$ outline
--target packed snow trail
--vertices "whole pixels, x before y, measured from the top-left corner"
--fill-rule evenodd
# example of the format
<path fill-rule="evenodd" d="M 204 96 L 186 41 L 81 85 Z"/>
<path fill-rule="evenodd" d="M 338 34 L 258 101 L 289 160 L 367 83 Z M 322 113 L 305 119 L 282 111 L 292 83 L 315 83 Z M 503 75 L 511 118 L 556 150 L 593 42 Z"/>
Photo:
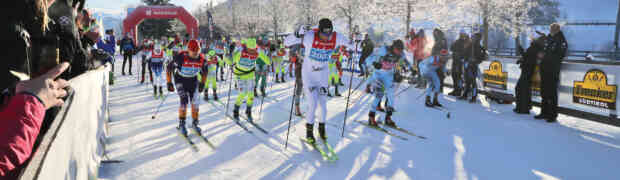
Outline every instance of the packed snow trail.
<path fill-rule="evenodd" d="M 332 145 L 339 158 L 334 164 L 324 161 L 318 153 L 304 145 L 299 139 L 305 136 L 305 122 L 299 117 L 293 116 L 288 148 L 284 148 L 294 81 L 287 77 L 287 83 L 275 84 L 268 94 L 272 101 L 265 99 L 262 118 L 255 122 L 268 131 L 268 135 L 261 133 L 249 134 L 237 126 L 219 110 L 200 99 L 200 125 L 206 138 L 217 147 L 214 151 L 204 143 L 196 143 L 200 150 L 194 153 L 178 135 L 175 128 L 178 124 L 178 107 L 179 99 L 176 93 L 171 93 L 162 105 L 156 119 L 150 119 L 161 101 L 153 98 L 150 84 L 137 84 L 136 76 L 120 76 L 120 62 L 116 65 L 115 84 L 111 86 L 110 103 L 111 122 L 107 150 L 109 158 L 124 162 L 113 164 L 104 164 L 100 171 L 100 179 L 327 179 L 554 179 L 618 179 L 620 175 L 620 128 L 560 115 L 558 123 L 552 124 L 533 119 L 534 111 L 529 115 L 518 115 L 512 112 L 513 105 L 500 105 L 486 102 L 482 95 L 475 105 L 449 96 L 441 95 L 440 102 L 451 110 L 452 116 L 449 120 L 442 111 L 430 110 L 423 105 L 422 99 L 415 100 L 423 90 L 411 88 L 395 98 L 394 104 L 397 111 L 393 117 L 397 125 L 428 139 L 414 138 L 396 130 L 387 129 L 411 139 L 404 141 L 357 123 L 353 120 L 367 121 L 369 105 L 373 98 L 369 95 L 361 96 L 357 102 L 352 102 L 344 138 L 340 137 L 343 121 L 346 98 L 330 98 L 328 102 L 327 127 L 328 142 Z M 230 81 L 218 83 L 220 100 L 225 99 Z M 254 108 L 254 116 L 258 118 L 258 108 Z M 347 72 L 343 78 L 347 83 L 349 77 Z M 354 86 L 360 81 L 354 78 Z M 231 100 L 237 95 L 233 91 Z M 354 93 L 362 93 L 361 89 Z M 407 87 L 403 84 L 400 89 Z"/>

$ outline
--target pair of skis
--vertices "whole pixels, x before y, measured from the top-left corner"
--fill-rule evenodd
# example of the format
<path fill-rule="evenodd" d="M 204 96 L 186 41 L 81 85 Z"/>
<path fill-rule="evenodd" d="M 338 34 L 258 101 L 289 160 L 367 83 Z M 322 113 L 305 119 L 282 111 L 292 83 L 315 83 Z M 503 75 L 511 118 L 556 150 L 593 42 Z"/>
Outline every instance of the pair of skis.
<path fill-rule="evenodd" d="M 369 125 L 368 122 L 356 121 L 358 120 L 354 121 L 365 126 L 379 131 L 399 139 L 407 141 L 409 139 L 408 138 L 401 136 L 387 129 L 392 129 L 420 139 L 427 139 L 426 137 L 419 135 L 416 134 L 406 129 L 396 126 L 392 126 L 384 124 L 384 122 L 378 122 L 378 125 L 376 126 Z"/>
<path fill-rule="evenodd" d="M 230 114 L 226 114 L 226 116 L 235 122 L 235 124 L 236 124 L 247 132 L 250 133 L 254 133 L 248 127 L 241 123 L 240 119 L 239 118 L 235 118 L 231 115 Z M 249 120 L 248 118 L 244 116 L 239 116 L 248 122 L 250 124 L 260 131 L 266 134 L 269 134 L 269 132 L 267 131 L 259 125 L 254 122 L 253 120 Z M 213 107 L 221 111 L 224 111 L 217 106 L 213 101 L 208 101 Z M 225 106 L 222 102 L 218 101 L 214 101 L 218 103 L 219 103 L 220 106 Z"/>
<path fill-rule="evenodd" d="M 312 147 L 319 152 L 322 157 L 324 161 L 327 161 L 332 163 L 339 159 L 337 155 L 330 144 L 323 140 L 321 140 L 318 142 L 316 142 L 316 141 L 312 143 L 308 141 L 308 140 L 304 138 L 300 138 L 300 140 L 306 144 L 307 144 Z M 326 148 L 327 150 L 327 151 L 325 150 Z"/>
<path fill-rule="evenodd" d="M 193 151 L 198 152 L 199 150 L 199 149 L 196 143 L 191 140 L 189 136 L 184 134 L 177 128 L 178 135 L 187 143 L 188 143 L 190 147 Z M 197 137 L 206 144 L 212 149 L 215 150 L 216 148 L 207 138 L 202 135 L 193 128 L 189 128 L 192 135 L 193 135 Z"/>

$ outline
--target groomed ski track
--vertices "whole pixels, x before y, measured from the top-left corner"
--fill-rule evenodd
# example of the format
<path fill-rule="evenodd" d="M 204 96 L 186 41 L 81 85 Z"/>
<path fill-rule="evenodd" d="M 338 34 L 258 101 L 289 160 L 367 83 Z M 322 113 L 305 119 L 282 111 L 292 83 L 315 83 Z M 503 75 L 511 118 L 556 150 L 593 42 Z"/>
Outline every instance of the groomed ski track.
<path fill-rule="evenodd" d="M 155 119 L 150 119 L 161 100 L 154 100 L 152 86 L 138 83 L 138 63 L 134 60 L 134 76 L 121 76 L 121 59 L 117 59 L 115 83 L 110 90 L 110 131 L 107 146 L 108 157 L 123 163 L 103 164 L 99 172 L 99 178 L 128 180 L 141 179 L 313 179 L 454 179 L 458 180 L 471 179 L 618 179 L 620 175 L 620 128 L 560 115 L 557 123 L 551 124 L 531 118 L 539 109 L 532 110 L 531 115 L 518 115 L 512 112 L 513 105 L 489 104 L 481 97 L 476 105 L 445 95 L 440 98 L 440 102 L 452 111 L 448 120 L 443 112 L 424 108 L 423 98 L 416 99 L 423 91 L 412 87 L 394 100 L 397 113 L 393 116 L 399 126 L 428 139 L 419 139 L 389 128 L 393 132 L 409 139 L 404 141 L 352 121 L 367 119 L 368 105 L 373 99 L 370 94 L 351 104 L 344 139 L 341 135 L 348 85 L 341 91 L 343 97 L 328 99 L 327 128 L 328 140 L 340 158 L 334 164 L 323 161 L 320 155 L 300 142 L 299 137 L 305 136 L 305 121 L 293 115 L 288 148 L 284 149 L 294 80 L 287 75 L 285 84 L 275 84 L 267 93 L 278 102 L 264 100 L 263 115 L 258 114 L 261 97 L 254 98 L 253 116 L 257 124 L 269 131 L 268 135 L 261 133 L 248 134 L 218 110 L 200 98 L 200 123 L 204 136 L 218 148 L 214 151 L 194 136 L 190 136 L 201 150 L 195 153 L 177 134 L 179 99 L 175 91 L 169 95 Z M 229 78 L 227 82 L 218 82 L 220 102 L 226 103 Z M 230 114 L 237 94 L 233 91 L 229 109 Z M 346 72 L 342 82 L 348 83 L 350 73 Z M 253 131 L 259 131 L 244 121 L 240 121 Z M 407 84 L 402 84 L 399 89 L 406 88 Z M 245 112 L 245 105 L 239 112 Z M 188 114 L 188 124 L 192 120 Z M 268 83 L 272 83 L 270 74 Z M 354 79 L 354 86 L 359 81 Z"/>

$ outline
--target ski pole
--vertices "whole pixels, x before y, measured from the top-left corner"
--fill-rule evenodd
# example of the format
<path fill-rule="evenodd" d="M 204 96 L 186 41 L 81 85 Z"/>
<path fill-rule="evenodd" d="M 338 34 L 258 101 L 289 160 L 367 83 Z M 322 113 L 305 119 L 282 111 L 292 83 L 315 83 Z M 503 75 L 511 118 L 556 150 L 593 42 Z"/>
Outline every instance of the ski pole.
<path fill-rule="evenodd" d="M 350 76 L 349 88 L 348 93 L 346 105 L 344 119 L 343 123 L 343 127 L 341 137 L 344 137 L 344 133 L 346 125 L 346 123 L 348 112 L 349 103 L 352 90 L 351 88 L 352 82 L 354 76 L 353 71 L 351 71 Z M 354 63 L 349 63 L 349 68 L 350 70 L 353 68 L 352 65 Z M 357 44 L 356 42 L 355 51 L 357 54 Z M 352 60 L 348 61 L 351 62 L 352 62 Z"/>
<path fill-rule="evenodd" d="M 228 115 L 228 110 L 230 99 L 231 90 L 233 81 L 232 77 L 233 71 L 232 66 L 234 65 L 231 65 L 231 69 L 229 79 L 230 80 L 229 85 L 229 90 L 228 94 L 226 107 L 225 110 L 226 108 L 225 114 Z"/>
<path fill-rule="evenodd" d="M 160 103 L 157 108 L 153 116 L 152 115 L 152 119 L 155 119 L 157 114 L 158 114 L 158 113 L 160 109 L 160 108 L 167 98 L 170 93 L 169 91 L 164 98 Z"/>
<path fill-rule="evenodd" d="M 291 123 L 293 110 L 294 107 L 295 97 L 292 98 L 290 113 L 289 114 L 289 119 L 287 131 L 287 135 L 285 145 L 285 149 L 287 149 L 287 147 L 289 136 Z M 293 89 L 293 96 L 295 96 L 296 90 L 296 89 L 300 87 L 298 87 L 297 81 L 295 81 L 295 87 Z"/>

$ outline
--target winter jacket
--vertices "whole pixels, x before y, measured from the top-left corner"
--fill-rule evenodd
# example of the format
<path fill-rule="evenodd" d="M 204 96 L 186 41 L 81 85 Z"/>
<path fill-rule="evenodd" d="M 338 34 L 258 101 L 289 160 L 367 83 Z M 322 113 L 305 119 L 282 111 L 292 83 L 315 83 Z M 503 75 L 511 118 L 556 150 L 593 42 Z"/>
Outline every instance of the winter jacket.
<path fill-rule="evenodd" d="M 488 58 L 488 54 L 486 52 L 486 48 L 483 47 L 480 42 L 481 39 L 477 39 L 476 38 L 472 39 L 472 49 L 473 47 L 472 54 L 473 52 L 472 57 L 469 62 L 476 66 L 478 65 L 484 60 Z"/>
<path fill-rule="evenodd" d="M 441 51 L 441 50 L 445 49 L 447 50 L 448 48 L 447 41 L 444 36 L 443 33 L 437 33 L 439 34 L 434 34 L 434 37 L 435 43 L 432 48 L 431 52 L 431 56 L 439 56 Z"/>
<path fill-rule="evenodd" d="M 23 167 L 23 163 L 32 156 L 32 149 L 39 132 L 42 122 L 44 118 L 46 109 L 42 101 L 32 94 L 20 93 L 11 98 L 8 104 L 4 109 L 0 110 L 0 117 L 3 117 L 0 121 L 0 179 L 4 179 L 1 177 L 12 178 L 6 176 L 17 176 L 20 170 L 15 168 Z"/>
<path fill-rule="evenodd" d="M 133 39 L 126 37 L 122 39 L 120 45 L 121 53 L 123 54 L 128 53 L 132 53 L 132 52 L 136 47 L 135 43 L 134 43 Z"/>
<path fill-rule="evenodd" d="M 424 51 L 426 43 L 426 38 L 423 36 L 417 36 L 413 41 L 412 46 L 414 53 L 414 59 L 418 62 L 424 59 L 428 56 Z"/>
<path fill-rule="evenodd" d="M 366 40 L 363 40 L 361 45 L 362 47 L 362 56 L 366 56 L 366 57 L 373 53 L 374 49 L 374 43 L 373 41 L 369 39 L 364 39 Z"/>
<path fill-rule="evenodd" d="M 560 65 L 566 54 L 568 47 L 568 45 L 564 36 L 562 32 L 560 31 L 554 36 L 548 35 L 546 39 L 544 50 L 545 51 L 545 55 L 544 59 L 541 63 L 541 66 L 546 67 L 550 67 L 550 66 L 558 69 L 559 72 L 559 69 Z"/>
<path fill-rule="evenodd" d="M 460 39 L 462 38 L 458 39 L 451 45 L 450 49 L 453 53 L 454 57 L 461 59 L 462 58 L 467 58 L 471 56 L 471 48 L 465 47 L 465 45 L 467 41 L 467 39 Z"/>

